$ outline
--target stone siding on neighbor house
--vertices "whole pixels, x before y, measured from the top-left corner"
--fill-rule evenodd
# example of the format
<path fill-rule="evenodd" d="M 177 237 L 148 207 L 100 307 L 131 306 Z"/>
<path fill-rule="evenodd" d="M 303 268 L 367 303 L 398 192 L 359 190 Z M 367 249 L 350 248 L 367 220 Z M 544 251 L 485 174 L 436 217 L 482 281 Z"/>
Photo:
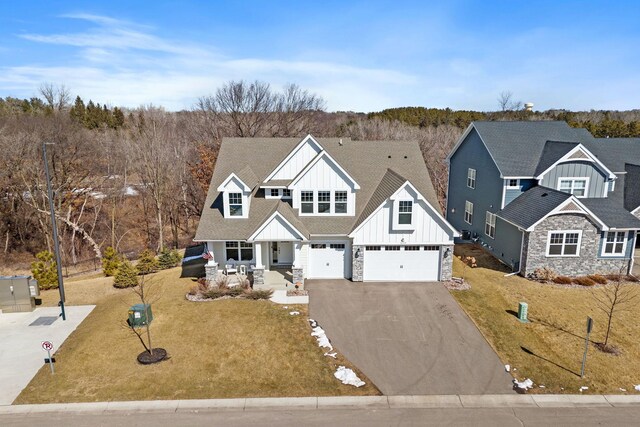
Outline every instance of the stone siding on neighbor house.
<path fill-rule="evenodd" d="M 441 262 L 440 281 L 446 281 L 451 280 L 452 274 L 453 261 L 454 253 L 454 245 L 441 245 Z M 448 249 L 448 254 L 446 253 Z"/>
<path fill-rule="evenodd" d="M 627 274 L 630 263 L 630 259 L 616 258 L 600 258 L 598 254 L 600 247 L 600 231 L 593 222 L 583 215 L 569 214 L 563 214 L 549 217 L 536 226 L 535 230 L 525 234 L 522 259 L 521 274 L 527 276 L 539 268 L 546 267 L 550 268 L 559 275 L 576 276 L 600 273 L 606 274 L 611 273 L 619 273 L 622 268 Z M 578 257 L 546 257 L 548 232 L 556 230 L 582 230 L 582 235 Z"/>
<path fill-rule="evenodd" d="M 352 247 L 352 281 L 357 282 L 363 282 L 363 271 L 365 250 L 364 246 L 356 245 Z"/>

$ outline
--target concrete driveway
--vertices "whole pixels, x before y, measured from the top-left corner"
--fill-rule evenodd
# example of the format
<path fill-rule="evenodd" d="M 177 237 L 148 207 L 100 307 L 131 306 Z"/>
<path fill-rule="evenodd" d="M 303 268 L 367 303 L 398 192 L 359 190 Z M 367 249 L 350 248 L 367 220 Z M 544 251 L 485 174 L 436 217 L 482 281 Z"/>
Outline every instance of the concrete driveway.
<path fill-rule="evenodd" d="M 336 348 L 367 375 L 385 395 L 461 394 L 487 394 L 512 393 L 512 377 L 505 372 L 503 364 L 474 325 L 441 283 L 355 283 L 345 280 L 309 280 L 304 284 L 310 295 L 310 316 L 321 325 Z"/>

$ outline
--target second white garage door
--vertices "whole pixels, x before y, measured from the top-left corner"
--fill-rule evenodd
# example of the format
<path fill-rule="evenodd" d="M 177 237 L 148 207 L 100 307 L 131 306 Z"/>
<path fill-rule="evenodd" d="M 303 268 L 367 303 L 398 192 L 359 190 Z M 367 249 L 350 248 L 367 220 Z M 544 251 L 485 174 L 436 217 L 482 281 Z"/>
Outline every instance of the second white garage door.
<path fill-rule="evenodd" d="M 350 247 L 349 243 L 344 241 L 322 242 L 315 242 L 310 243 L 308 263 L 309 269 L 308 278 L 350 278 L 350 263 L 346 261 L 350 259 Z"/>
<path fill-rule="evenodd" d="M 440 259 L 440 246 L 365 246 L 363 280 L 368 281 L 437 281 L 439 277 Z"/>

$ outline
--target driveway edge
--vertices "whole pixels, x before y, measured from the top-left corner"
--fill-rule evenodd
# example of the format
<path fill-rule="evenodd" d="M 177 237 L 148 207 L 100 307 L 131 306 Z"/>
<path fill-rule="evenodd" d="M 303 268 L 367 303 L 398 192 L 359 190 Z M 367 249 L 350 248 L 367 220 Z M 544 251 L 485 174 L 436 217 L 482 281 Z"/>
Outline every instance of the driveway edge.
<path fill-rule="evenodd" d="M 429 409 L 440 408 L 509 408 L 532 407 L 542 408 L 555 407 L 605 407 L 640 406 L 640 395 L 424 395 L 422 396 L 336 396 L 314 397 L 208 399 L 106 402 L 12 405 L 0 405 L 0 415 L 17 414 L 62 413 L 76 412 L 89 413 L 184 412 L 194 412 L 212 410 L 226 410 L 279 409 L 285 408 L 289 410 L 340 408 L 369 408 L 384 409 L 417 408 Z"/>

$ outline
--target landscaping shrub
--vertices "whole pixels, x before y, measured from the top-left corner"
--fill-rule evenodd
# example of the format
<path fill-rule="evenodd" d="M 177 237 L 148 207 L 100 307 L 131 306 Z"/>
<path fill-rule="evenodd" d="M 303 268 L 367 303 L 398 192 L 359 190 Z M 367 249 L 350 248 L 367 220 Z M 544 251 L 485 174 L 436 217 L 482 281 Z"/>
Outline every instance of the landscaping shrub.
<path fill-rule="evenodd" d="M 603 276 L 598 274 L 593 274 L 595 275 L 591 275 L 587 276 L 588 278 L 592 280 L 596 283 L 601 284 L 606 284 L 607 282 L 607 278 Z"/>
<path fill-rule="evenodd" d="M 272 294 L 273 294 L 273 290 L 269 289 L 263 289 L 259 290 L 252 290 L 252 291 L 245 294 L 245 298 L 253 300 L 267 299 L 271 298 Z"/>
<path fill-rule="evenodd" d="M 227 295 L 227 289 L 223 289 L 216 287 L 214 287 L 210 289 L 203 293 L 204 298 L 217 299 L 223 297 Z"/>
<path fill-rule="evenodd" d="M 596 283 L 595 281 L 586 276 L 579 276 L 581 277 L 576 277 L 573 282 L 581 286 L 585 286 L 590 287 L 595 285 Z"/>
<path fill-rule="evenodd" d="M 250 289 L 251 283 L 250 285 L 250 281 L 246 275 L 241 275 L 239 274 L 237 275 L 238 279 L 238 286 L 243 289 L 246 290 Z"/>
<path fill-rule="evenodd" d="M 158 265 L 161 270 L 172 268 L 177 266 L 180 262 L 182 257 L 176 249 L 170 250 L 168 248 L 164 248 L 158 257 Z"/>
<path fill-rule="evenodd" d="M 57 265 L 54 256 L 51 252 L 45 250 L 40 252 L 36 256 L 37 261 L 31 263 L 31 270 L 33 278 L 38 281 L 39 288 L 43 290 L 50 289 L 57 289 L 58 287 Z"/>
<path fill-rule="evenodd" d="M 105 250 L 102 258 L 102 262 L 103 274 L 107 277 L 114 276 L 116 273 L 122 262 L 122 260 L 120 256 L 114 248 L 109 246 Z"/>
<path fill-rule="evenodd" d="M 627 275 L 625 278 L 625 281 L 632 282 L 637 282 L 640 280 L 636 277 L 631 275 Z"/>
<path fill-rule="evenodd" d="M 605 276 L 608 280 L 613 282 L 624 281 L 624 276 L 620 274 L 609 274 Z"/>
<path fill-rule="evenodd" d="M 534 271 L 534 272 L 529 274 L 530 279 L 542 282 L 546 282 L 553 281 L 558 275 L 551 269 L 547 267 L 539 268 Z"/>
<path fill-rule="evenodd" d="M 159 268 L 158 263 L 153 252 L 147 249 L 141 253 L 136 266 L 138 273 L 144 275 L 156 272 Z"/>
<path fill-rule="evenodd" d="M 125 288 L 134 287 L 138 285 L 138 272 L 136 268 L 126 259 L 120 266 L 114 278 L 113 286 L 116 288 Z"/>
<path fill-rule="evenodd" d="M 214 279 L 213 281 L 215 286 L 222 289 L 225 289 L 229 287 L 229 277 L 226 275 L 222 274 L 218 274 Z"/>
<path fill-rule="evenodd" d="M 563 284 L 567 285 L 572 283 L 573 281 L 570 277 L 564 276 L 558 276 L 552 280 L 554 281 L 552 282 L 559 284 Z"/>
<path fill-rule="evenodd" d="M 227 295 L 229 295 L 231 297 L 236 297 L 241 295 L 246 292 L 245 291 L 245 290 L 239 286 L 235 286 L 230 288 L 227 290 Z"/>

